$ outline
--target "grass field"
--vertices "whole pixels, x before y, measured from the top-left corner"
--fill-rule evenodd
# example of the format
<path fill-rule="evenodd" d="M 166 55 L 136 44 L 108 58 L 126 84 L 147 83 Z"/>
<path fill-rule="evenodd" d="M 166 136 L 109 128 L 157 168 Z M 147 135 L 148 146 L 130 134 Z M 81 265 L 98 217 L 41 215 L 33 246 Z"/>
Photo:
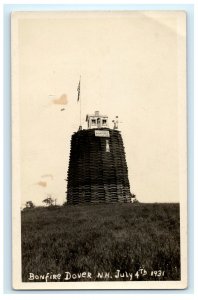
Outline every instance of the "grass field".
<path fill-rule="evenodd" d="M 30 281 L 30 273 L 34 274 L 31 278 L 32 281 L 65 281 L 65 272 L 70 272 L 74 276 L 67 280 L 73 281 L 92 280 L 180 280 L 180 239 L 179 204 L 128 204 L 107 204 L 55 207 L 49 208 L 39 207 L 22 211 L 22 275 L 23 281 Z M 45 278 L 39 275 L 45 275 L 46 273 L 55 274 L 60 274 L 59 277 L 52 277 Z M 90 272 L 89 276 L 82 272 Z M 130 278 L 129 273 L 132 274 Z"/>

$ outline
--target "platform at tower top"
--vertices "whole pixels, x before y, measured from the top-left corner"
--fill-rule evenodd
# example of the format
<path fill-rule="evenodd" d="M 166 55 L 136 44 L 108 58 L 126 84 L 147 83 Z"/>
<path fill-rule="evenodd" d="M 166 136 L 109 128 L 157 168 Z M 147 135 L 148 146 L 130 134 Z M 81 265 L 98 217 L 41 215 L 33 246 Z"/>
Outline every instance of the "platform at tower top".
<path fill-rule="evenodd" d="M 95 111 L 95 113 L 93 114 L 88 114 L 86 115 L 87 129 L 98 129 L 109 128 L 108 120 L 108 116 L 106 115 L 101 115 L 99 111 Z M 114 123 L 113 129 L 118 129 L 118 125 L 119 121 L 118 120 L 118 116 L 116 116 L 114 120 L 111 121 Z M 79 130 L 82 130 L 82 126 L 81 127 L 80 125 Z"/>
<path fill-rule="evenodd" d="M 100 115 L 99 111 L 95 111 L 95 113 L 93 114 L 89 114 L 86 116 L 86 120 L 88 127 L 88 129 L 99 128 L 108 128 L 108 116 L 106 115 Z"/>

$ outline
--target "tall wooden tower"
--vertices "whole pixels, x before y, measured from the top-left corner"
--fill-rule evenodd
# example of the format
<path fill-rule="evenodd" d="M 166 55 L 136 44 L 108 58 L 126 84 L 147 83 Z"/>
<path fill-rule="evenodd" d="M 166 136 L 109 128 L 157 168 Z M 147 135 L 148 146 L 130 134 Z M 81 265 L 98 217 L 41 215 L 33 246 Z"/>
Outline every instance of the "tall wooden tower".
<path fill-rule="evenodd" d="M 108 117 L 105 115 L 100 115 L 97 110 L 94 115 L 87 115 L 86 119 L 88 126 L 87 130 L 82 129 L 72 135 L 71 141 L 70 158 L 68 171 L 67 186 L 67 204 L 94 203 L 98 203 L 102 202 L 106 203 L 121 202 L 131 202 L 131 198 L 130 187 L 128 177 L 128 173 L 122 137 L 120 133 L 117 129 L 117 124 L 115 120 L 113 129 L 108 128 Z"/>

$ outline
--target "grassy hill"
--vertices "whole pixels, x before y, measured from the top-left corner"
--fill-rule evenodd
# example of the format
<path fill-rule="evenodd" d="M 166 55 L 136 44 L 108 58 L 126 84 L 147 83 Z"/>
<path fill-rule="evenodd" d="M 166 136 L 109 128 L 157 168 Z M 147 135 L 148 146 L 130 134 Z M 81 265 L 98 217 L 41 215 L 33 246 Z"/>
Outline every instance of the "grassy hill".
<path fill-rule="evenodd" d="M 32 281 L 44 281 L 47 279 L 39 276 L 46 273 L 55 274 L 60 274 L 60 276 L 54 279 L 48 276 L 47 281 L 65 281 L 65 272 L 70 272 L 70 274 L 81 274 L 85 272 L 91 273 L 91 277 L 84 276 L 74 277 L 69 279 L 70 281 L 83 280 L 180 280 L 180 243 L 179 204 L 99 204 L 95 205 L 86 205 L 27 209 L 22 212 L 22 275 L 23 281 L 29 281 L 29 273 L 38 274 Z M 133 278 L 128 276 L 128 273 L 132 274 Z M 119 276 L 116 276 L 118 271 Z"/>

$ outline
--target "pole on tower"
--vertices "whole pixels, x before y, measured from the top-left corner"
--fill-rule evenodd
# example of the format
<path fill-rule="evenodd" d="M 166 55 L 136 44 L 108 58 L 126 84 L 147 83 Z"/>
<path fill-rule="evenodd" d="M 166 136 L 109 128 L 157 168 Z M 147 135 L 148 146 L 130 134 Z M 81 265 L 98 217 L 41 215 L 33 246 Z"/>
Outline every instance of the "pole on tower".
<path fill-rule="evenodd" d="M 80 95 L 81 83 L 81 74 L 80 77 L 77 89 L 78 93 L 77 102 L 80 102 L 80 123 L 79 130 L 82 130 L 81 117 L 81 99 Z"/>

